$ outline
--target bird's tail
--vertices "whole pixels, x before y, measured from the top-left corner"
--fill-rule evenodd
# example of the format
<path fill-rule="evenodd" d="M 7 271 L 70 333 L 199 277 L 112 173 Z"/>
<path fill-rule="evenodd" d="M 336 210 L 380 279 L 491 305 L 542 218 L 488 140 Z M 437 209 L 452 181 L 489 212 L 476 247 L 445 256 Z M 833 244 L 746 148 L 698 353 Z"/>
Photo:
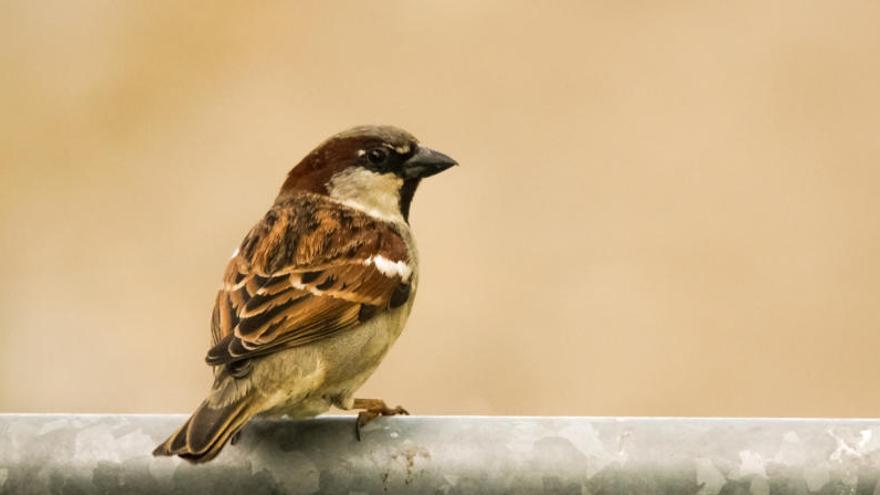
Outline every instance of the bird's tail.
<path fill-rule="evenodd" d="M 230 401 L 224 401 L 220 404 L 214 404 L 211 397 L 205 400 L 179 429 L 153 451 L 153 456 L 171 456 L 175 455 L 194 463 L 201 463 L 209 461 L 218 455 L 227 442 L 242 426 L 258 412 L 254 398 L 256 394 L 252 391 Z"/>

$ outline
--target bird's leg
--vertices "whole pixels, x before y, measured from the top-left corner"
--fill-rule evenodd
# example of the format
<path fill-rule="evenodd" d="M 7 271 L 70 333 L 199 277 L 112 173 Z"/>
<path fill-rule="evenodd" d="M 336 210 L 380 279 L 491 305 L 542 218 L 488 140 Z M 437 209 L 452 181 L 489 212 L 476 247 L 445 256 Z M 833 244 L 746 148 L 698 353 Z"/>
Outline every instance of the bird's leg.
<path fill-rule="evenodd" d="M 361 428 L 377 417 L 380 416 L 409 415 L 409 412 L 401 406 L 397 406 L 393 408 L 389 408 L 383 400 L 377 399 L 354 399 L 352 409 L 363 409 L 358 414 L 356 425 L 356 435 L 358 440 L 361 441 Z"/>

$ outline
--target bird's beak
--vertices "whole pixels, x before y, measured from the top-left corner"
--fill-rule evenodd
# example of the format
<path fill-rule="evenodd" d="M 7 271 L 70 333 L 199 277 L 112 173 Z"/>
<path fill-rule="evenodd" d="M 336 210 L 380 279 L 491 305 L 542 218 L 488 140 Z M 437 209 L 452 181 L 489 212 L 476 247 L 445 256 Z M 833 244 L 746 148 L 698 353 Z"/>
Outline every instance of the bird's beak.
<path fill-rule="evenodd" d="M 455 160 L 444 154 L 426 147 L 419 146 L 415 154 L 402 164 L 402 174 L 405 179 L 425 178 L 439 173 L 457 164 Z"/>

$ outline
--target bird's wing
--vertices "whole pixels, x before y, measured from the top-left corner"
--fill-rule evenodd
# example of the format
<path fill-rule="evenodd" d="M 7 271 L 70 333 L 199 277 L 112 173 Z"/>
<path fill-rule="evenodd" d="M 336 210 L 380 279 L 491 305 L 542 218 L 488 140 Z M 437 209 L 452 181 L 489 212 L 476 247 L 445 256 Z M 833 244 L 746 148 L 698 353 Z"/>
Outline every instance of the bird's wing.
<path fill-rule="evenodd" d="M 228 264 L 223 285 L 217 296 L 212 322 L 213 344 L 206 357 L 208 364 L 221 365 L 320 340 L 349 329 L 383 311 L 403 305 L 410 296 L 411 263 L 406 243 L 392 224 L 376 220 L 361 212 L 317 195 L 302 194 L 272 208 L 248 234 Z"/>

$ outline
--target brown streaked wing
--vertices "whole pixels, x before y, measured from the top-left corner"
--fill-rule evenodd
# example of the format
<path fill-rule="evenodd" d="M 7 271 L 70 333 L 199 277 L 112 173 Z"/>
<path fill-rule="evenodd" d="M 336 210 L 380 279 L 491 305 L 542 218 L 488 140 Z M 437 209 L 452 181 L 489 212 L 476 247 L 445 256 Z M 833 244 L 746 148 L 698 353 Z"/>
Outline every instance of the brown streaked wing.
<path fill-rule="evenodd" d="M 379 222 L 360 212 L 312 194 L 302 194 L 274 207 L 250 232 L 227 267 L 223 287 L 218 294 L 212 321 L 213 346 L 206 359 L 209 364 L 218 365 L 267 354 L 281 348 L 302 345 L 323 339 L 354 326 L 364 319 L 390 307 L 402 304 L 401 295 L 409 296 L 408 281 L 395 274 L 385 275 L 367 260 L 378 254 L 389 260 L 409 262 L 406 244 L 391 224 Z"/>

